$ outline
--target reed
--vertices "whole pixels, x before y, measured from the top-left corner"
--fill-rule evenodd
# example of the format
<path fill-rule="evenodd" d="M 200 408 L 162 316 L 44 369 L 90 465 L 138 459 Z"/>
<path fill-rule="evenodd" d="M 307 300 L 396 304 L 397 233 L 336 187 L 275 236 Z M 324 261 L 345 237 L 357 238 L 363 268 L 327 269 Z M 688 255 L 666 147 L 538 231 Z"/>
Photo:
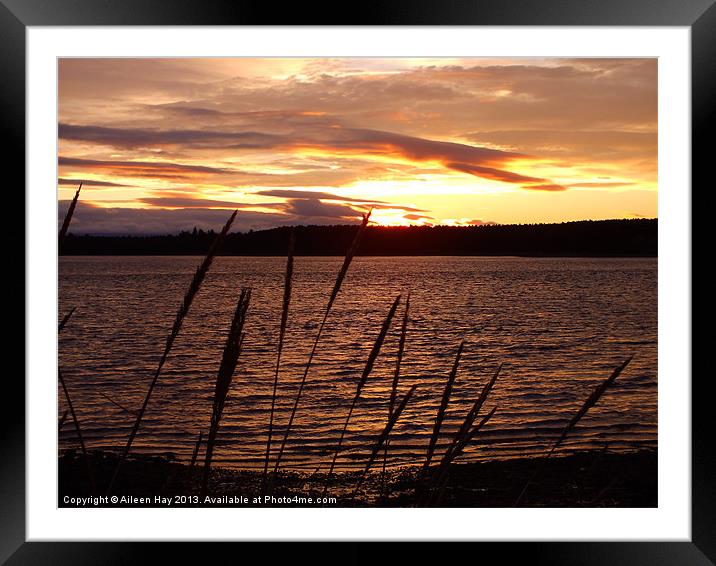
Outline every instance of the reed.
<path fill-rule="evenodd" d="M 205 460 L 202 479 L 201 495 L 202 499 L 206 496 L 214 447 L 223 410 L 240 354 L 244 338 L 243 329 L 251 296 L 251 289 L 242 289 L 230 327 L 217 376 L 214 395 L 210 427 L 206 445 Z"/>
<path fill-rule="evenodd" d="M 547 461 L 561 444 L 570 432 L 588 411 L 592 407 L 596 404 L 605 392 L 614 382 L 631 361 L 634 357 L 632 355 L 617 367 L 608 378 L 601 382 L 587 398 L 577 412 L 567 424 L 556 441 L 552 446 L 548 453 L 541 459 L 540 465 L 526 483 L 514 504 L 515 507 L 520 504 L 528 488 L 540 472 L 544 467 Z"/>
<path fill-rule="evenodd" d="M 281 318 L 280 322 L 278 344 L 272 394 L 266 450 L 261 491 L 263 495 L 265 493 L 272 440 L 274 423 L 274 418 L 281 358 L 285 335 L 291 296 L 295 240 L 295 233 L 292 229 L 289 239 L 285 276 Z"/>
<path fill-rule="evenodd" d="M 491 379 L 486 383 L 477 399 L 466 416 L 461 426 L 456 433 L 451 443 L 445 453 L 439 467 L 439 471 L 449 464 L 458 454 L 453 454 L 460 443 L 467 436 L 483 405 L 496 382 L 502 368 L 503 364 L 499 364 Z"/>
<path fill-rule="evenodd" d="M 136 418 L 138 415 L 138 411 L 133 411 L 124 406 L 113 399 L 109 396 L 102 392 L 99 394 L 116 407 L 122 412 L 132 415 Z"/>
<path fill-rule="evenodd" d="M 436 489 L 438 493 L 437 502 L 441 500 L 444 493 L 447 482 L 449 467 L 453 460 L 462 454 L 467 445 L 472 441 L 477 434 L 492 417 L 498 408 L 494 407 L 477 425 L 466 431 L 461 437 L 454 450 L 448 455 L 444 465 L 440 466 L 436 475 L 436 478 L 433 483 L 435 486 L 428 491 L 428 499 L 427 506 L 432 505 L 432 499 L 429 494 Z"/>
<path fill-rule="evenodd" d="M 388 453 L 390 446 L 390 439 L 386 439 L 384 446 L 383 453 L 382 471 L 381 478 L 381 490 L 380 488 L 381 497 L 384 498 L 386 493 L 387 465 Z"/>
<path fill-rule="evenodd" d="M 397 396 L 397 391 L 400 375 L 401 367 L 405 346 L 407 330 L 407 326 L 409 315 L 410 297 L 410 293 L 407 294 L 406 301 L 399 342 L 396 362 L 396 366 L 391 387 L 391 392 L 389 402 L 389 410 L 388 414 L 389 419 L 393 413 Z M 385 486 L 385 481 L 389 444 L 389 439 L 386 438 L 384 446 L 383 459 L 383 470 L 381 493 Z"/>
<path fill-rule="evenodd" d="M 410 301 L 410 293 L 407 294 L 406 301 L 402 323 L 397 355 L 396 366 L 392 382 L 389 406 L 389 416 L 392 415 L 395 405 L 402 361 L 405 347 Z"/>
<path fill-rule="evenodd" d="M 67 418 L 69 411 L 65 410 L 60 418 L 58 422 L 58 433 L 60 432 Z"/>
<path fill-rule="evenodd" d="M 203 438 L 203 431 L 200 431 L 195 445 L 190 464 L 190 470 L 193 470 L 195 466 L 200 448 Z"/>
<path fill-rule="evenodd" d="M 73 307 L 63 318 L 59 324 L 58 327 L 58 333 L 60 333 L 64 328 L 75 311 L 77 307 Z"/>
<path fill-rule="evenodd" d="M 462 454 L 464 450 L 483 426 L 489 421 L 495 412 L 496 407 L 473 428 L 473 425 L 483 405 L 497 380 L 503 366 L 500 364 L 489 381 L 484 386 L 478 398 L 470 409 L 442 458 L 433 479 L 432 485 L 428 490 L 428 505 L 430 502 L 432 493 L 437 490 L 439 500 L 444 490 L 449 468 L 453 461 Z"/>
<path fill-rule="evenodd" d="M 327 307 L 326 312 L 330 311 L 330 309 L 337 296 L 343 281 L 346 275 L 353 258 L 357 252 L 366 227 L 369 221 L 372 209 L 364 215 L 361 224 L 358 229 L 351 245 L 347 252 L 347 253 L 334 285 Z"/>
<path fill-rule="evenodd" d="M 82 186 L 82 182 L 80 182 L 79 186 L 75 194 L 66 214 L 61 228 L 59 233 L 58 240 L 58 247 L 60 247 L 64 241 L 66 235 L 70 225 L 72 218 L 80 193 Z"/>
<path fill-rule="evenodd" d="M 403 398 L 397 408 L 391 413 L 383 430 L 378 436 L 362 474 L 359 479 L 351 498 L 355 498 L 379 452 L 386 442 L 394 426 L 417 388 L 417 384 L 414 384 Z"/>
<path fill-rule="evenodd" d="M 425 475 L 429 468 L 440 433 L 440 431 L 449 402 L 453 386 L 457 373 L 461 356 L 464 346 L 464 341 L 462 341 L 458 348 L 455 360 L 447 380 L 436 416 L 432 434 L 429 443 L 427 451 L 426 459 L 423 466 L 422 474 Z"/>
<path fill-rule="evenodd" d="M 475 426 L 465 434 L 455 448 L 450 457 L 450 461 L 452 461 L 463 453 L 465 448 L 474 438 L 482 428 L 493 416 L 497 409 L 497 407 L 493 407 L 493 409 Z"/>
<path fill-rule="evenodd" d="M 95 493 L 95 481 L 81 428 L 80 424 L 75 411 L 67 386 L 60 368 L 58 368 L 58 377 L 62 387 L 73 422 L 86 466 L 90 487 L 90 491 L 92 495 Z"/>
<path fill-rule="evenodd" d="M 350 247 L 347 251 L 344 261 L 335 281 L 324 315 L 312 347 L 296 396 L 289 419 L 281 443 L 274 467 L 274 474 L 278 472 L 280 464 L 293 423 L 311 365 L 324 327 L 334 302 L 338 294 L 349 267 L 359 247 L 365 229 L 369 221 L 372 209 L 364 216 Z"/>
<path fill-rule="evenodd" d="M 360 394 L 379 354 L 392 320 L 398 307 L 401 297 L 399 294 L 392 305 L 370 352 L 363 371 L 357 385 L 356 390 L 343 426 L 338 442 L 326 479 L 326 483 L 324 489 L 324 493 L 327 490 L 344 437 L 353 411 L 360 396 Z"/>
<path fill-rule="evenodd" d="M 58 366 L 58 378 L 61 384 L 75 428 L 83 456 L 86 465 L 91 494 L 94 495 L 96 487 L 94 477 L 91 466 L 80 424 L 75 411 L 67 386 L 60 368 Z M 61 332 L 69 320 L 75 309 L 73 307 L 58 325 L 58 334 Z M 66 409 L 58 424 L 58 435 L 66 420 L 68 411 Z M 65 219 L 63 226 L 64 232 L 66 232 L 71 216 L 71 210 L 75 207 L 72 206 Z M 78 188 L 73 204 L 75 203 L 79 195 L 79 190 Z M 64 234 L 61 230 L 60 238 L 64 238 Z"/>
<path fill-rule="evenodd" d="M 222 229 L 215 239 L 205 257 L 195 273 L 176 316 L 171 330 L 167 338 L 165 346 L 157 367 L 137 416 L 136 420 L 129 435 L 127 442 L 118 462 L 108 487 L 107 494 L 109 495 L 120 472 L 122 466 L 128 455 L 139 428 L 160 374 L 191 305 L 203 282 L 217 252 L 232 224 L 239 210 L 235 210 L 231 215 Z"/>

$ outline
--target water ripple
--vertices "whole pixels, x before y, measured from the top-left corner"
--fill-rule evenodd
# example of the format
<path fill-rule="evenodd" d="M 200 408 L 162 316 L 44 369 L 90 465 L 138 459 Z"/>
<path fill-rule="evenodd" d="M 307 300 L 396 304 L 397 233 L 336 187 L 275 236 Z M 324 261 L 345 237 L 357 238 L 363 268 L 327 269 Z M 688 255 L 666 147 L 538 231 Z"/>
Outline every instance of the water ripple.
<path fill-rule="evenodd" d="M 636 355 L 630 367 L 564 443 L 564 451 L 609 446 L 612 451 L 657 445 L 657 260 L 651 259 L 423 258 L 356 258 L 326 326 L 287 447 L 286 466 L 311 470 L 329 460 L 369 350 L 395 294 L 411 291 L 411 317 L 399 395 L 416 383 L 418 390 L 392 433 L 387 466 L 419 462 L 423 457 L 443 388 L 460 339 L 468 340 L 439 445 L 444 446 L 500 361 L 505 368 L 485 408 L 498 407 L 496 414 L 464 456 L 465 460 L 505 458 L 536 454 L 546 449 L 595 385 L 628 355 Z M 266 437 L 283 281 L 284 258 L 217 258 L 196 299 L 157 386 L 134 449 L 146 453 L 171 453 L 181 460 L 190 460 L 199 431 L 207 431 L 215 377 L 227 330 L 241 286 L 253 287 L 244 349 L 225 410 L 214 461 L 227 466 L 250 468 L 261 466 Z M 103 395 L 130 409 L 140 406 L 182 296 L 201 257 L 61 257 L 60 262 L 60 313 L 78 307 L 60 339 L 60 361 L 90 448 L 116 449 L 125 442 L 133 418 L 109 402 Z M 277 438 L 287 422 L 303 368 L 341 258 L 296 258 L 293 293 L 276 406 Z M 398 339 L 398 323 L 389 334 L 353 416 L 338 465 L 348 468 L 365 462 L 371 443 L 384 425 Z M 77 445 L 70 425 L 60 432 L 61 449 Z"/>

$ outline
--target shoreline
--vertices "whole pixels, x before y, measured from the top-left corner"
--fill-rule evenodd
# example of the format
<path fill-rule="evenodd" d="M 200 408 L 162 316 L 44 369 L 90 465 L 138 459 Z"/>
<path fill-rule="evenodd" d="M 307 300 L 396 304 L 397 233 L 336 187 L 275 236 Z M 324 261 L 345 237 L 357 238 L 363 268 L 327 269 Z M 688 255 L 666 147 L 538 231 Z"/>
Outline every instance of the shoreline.
<path fill-rule="evenodd" d="M 511 507 L 528 480 L 534 476 L 520 507 L 654 507 L 658 505 L 657 476 L 658 466 L 656 449 L 614 454 L 603 450 L 579 452 L 564 456 L 555 455 L 551 458 L 523 458 L 451 465 L 446 486 L 440 490 L 428 489 L 426 482 L 418 477 L 419 466 L 403 467 L 383 474 L 377 461 L 355 498 L 354 490 L 361 472 L 341 472 L 333 474 L 326 490 L 326 473 L 280 472 L 273 484 L 273 501 L 255 501 L 261 494 L 261 472 L 213 467 L 207 502 L 198 501 L 202 468 L 199 462 L 193 467 L 158 456 L 132 456 L 125 464 L 113 495 L 129 498 L 116 504 L 103 500 L 96 504 L 92 501 L 84 458 L 78 453 L 70 449 L 58 458 L 58 507 L 312 507 L 323 494 L 336 500 L 321 505 L 330 507 Z M 97 486 L 96 495 L 103 495 L 118 457 L 114 453 L 90 451 L 90 462 Z"/>
<path fill-rule="evenodd" d="M 361 239 L 360 254 L 366 256 L 496 256 L 515 255 L 529 257 L 603 257 L 658 256 L 658 219 L 622 219 L 544 224 L 452 226 L 367 226 Z M 294 255 L 299 256 L 342 256 L 349 247 L 357 232 L 357 225 L 310 225 L 230 232 L 223 239 L 221 255 L 258 256 L 285 256 L 290 234 L 295 234 Z M 76 255 L 156 255 L 206 254 L 216 234 L 212 229 L 206 231 L 202 229 L 169 234 L 83 234 L 81 225 L 74 234 L 68 234 L 63 243 L 62 253 Z"/>

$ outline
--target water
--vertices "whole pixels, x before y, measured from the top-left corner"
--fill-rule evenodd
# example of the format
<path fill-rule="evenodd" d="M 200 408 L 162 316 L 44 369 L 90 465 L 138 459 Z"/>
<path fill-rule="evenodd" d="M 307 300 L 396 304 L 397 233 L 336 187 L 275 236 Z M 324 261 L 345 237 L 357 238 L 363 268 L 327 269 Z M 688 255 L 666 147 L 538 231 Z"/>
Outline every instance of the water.
<path fill-rule="evenodd" d="M 498 407 L 494 416 L 461 459 L 466 461 L 537 455 L 550 445 L 593 388 L 630 354 L 635 356 L 631 365 L 570 435 L 561 451 L 594 448 L 624 451 L 657 446 L 657 259 L 632 259 L 430 257 L 366 258 L 355 258 L 328 321 L 304 393 L 284 457 L 285 466 L 312 471 L 328 465 L 370 348 L 396 294 L 411 291 L 411 310 L 399 397 L 415 382 L 419 387 L 391 435 L 389 467 L 420 462 L 424 455 L 437 407 L 460 340 L 467 340 L 441 440 L 446 443 L 498 364 L 504 362 L 503 372 L 482 412 Z M 236 468 L 261 468 L 265 445 L 283 287 L 285 258 L 217 257 L 190 311 L 155 390 L 133 450 L 138 453 L 172 453 L 185 462 L 190 459 L 198 433 L 208 429 L 214 383 L 228 327 L 242 286 L 253 287 L 244 348 L 225 409 L 214 462 Z M 59 282 L 60 316 L 76 305 L 77 310 L 60 337 L 60 360 L 89 448 L 115 450 L 124 444 L 134 418 L 108 401 L 104 394 L 130 410 L 140 406 L 184 292 L 202 257 L 61 257 Z M 292 300 L 278 391 L 276 440 L 280 440 L 310 348 L 342 258 L 300 258 L 296 259 Z M 402 314 L 401 307 L 351 420 L 337 467 L 363 466 L 373 439 L 385 424 Z M 77 445 L 72 427 L 66 424 L 60 434 L 60 449 Z M 64 396 L 59 396 L 60 414 L 65 410 Z"/>

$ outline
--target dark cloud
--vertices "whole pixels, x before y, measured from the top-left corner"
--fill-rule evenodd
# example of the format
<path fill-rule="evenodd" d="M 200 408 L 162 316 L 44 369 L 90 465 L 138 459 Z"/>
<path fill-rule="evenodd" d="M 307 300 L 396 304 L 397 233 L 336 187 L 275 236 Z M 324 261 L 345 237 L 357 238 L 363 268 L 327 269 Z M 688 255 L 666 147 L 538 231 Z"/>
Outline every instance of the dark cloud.
<path fill-rule="evenodd" d="M 150 177 L 179 179 L 199 174 L 227 174 L 233 172 L 229 169 L 196 165 L 188 165 L 166 162 L 98 160 L 59 156 L 58 161 L 59 168 L 86 169 L 95 170 L 133 177 Z"/>
<path fill-rule="evenodd" d="M 75 234 L 112 234 L 116 235 L 131 234 L 173 234 L 185 230 L 191 230 L 194 226 L 198 228 L 219 230 L 226 220 L 231 210 L 220 208 L 151 208 L 100 207 L 87 202 L 80 202 L 75 210 L 70 231 Z M 232 231 L 244 231 L 270 228 L 274 226 L 320 224 L 353 223 L 360 216 L 360 212 L 348 206 L 322 203 L 318 201 L 300 199 L 287 203 L 285 212 L 265 212 L 250 210 L 239 210 Z M 64 218 L 70 201 L 59 201 L 58 212 L 58 230 Z"/>
<path fill-rule="evenodd" d="M 64 178 L 58 178 L 58 185 L 63 186 L 69 185 L 77 187 L 81 182 L 84 187 L 128 187 L 129 185 L 105 181 L 93 180 L 74 179 Z"/>
<path fill-rule="evenodd" d="M 327 218 L 348 220 L 358 218 L 366 211 L 368 207 L 354 208 L 351 206 L 342 204 L 326 203 L 316 199 L 290 199 L 287 204 L 287 212 L 297 217 Z"/>
<path fill-rule="evenodd" d="M 380 203 L 380 201 L 372 201 L 369 199 L 364 199 L 345 197 L 329 193 L 317 191 L 308 191 L 297 189 L 271 189 L 267 190 L 260 190 L 253 193 L 258 195 L 285 198 L 312 198 L 324 200 L 330 200 L 347 202 L 366 203 Z"/>
<path fill-rule="evenodd" d="M 178 182 L 191 180 L 198 177 L 211 177 L 213 181 L 231 188 L 265 186 L 318 186 L 337 187 L 346 185 L 355 180 L 358 173 L 353 169 L 333 168 L 319 164 L 311 163 L 307 165 L 278 163 L 279 168 L 288 169 L 293 168 L 301 172 L 276 174 L 210 166 L 191 165 L 159 161 L 100 160 L 60 156 L 59 165 L 65 174 L 76 174 L 86 169 L 94 173 L 129 178 L 161 179 Z M 379 167 L 375 168 L 365 167 L 360 170 L 364 178 L 370 178 L 372 174 L 377 176 L 384 170 Z M 348 167 L 358 167 L 357 163 L 350 163 Z M 300 171 L 301 167 L 308 170 Z"/>
<path fill-rule="evenodd" d="M 210 229 L 219 230 L 228 217 L 229 211 L 218 209 L 142 209 L 117 207 L 107 208 L 96 206 L 80 201 L 73 216 L 70 232 L 77 234 L 163 234 L 176 233 L 182 230 L 191 230 L 195 226 L 206 230 Z M 264 218 L 263 214 L 251 212 L 249 217 L 242 213 L 242 223 L 262 222 Z M 69 201 L 60 201 L 58 209 L 58 224 L 64 218 Z M 276 220 L 272 217 L 269 222 Z"/>
<path fill-rule="evenodd" d="M 285 203 L 268 202 L 266 203 L 243 203 L 210 199 L 185 197 L 179 196 L 165 196 L 161 197 L 144 197 L 137 199 L 137 201 L 158 208 L 223 208 L 227 209 L 264 208 L 286 209 Z"/>
<path fill-rule="evenodd" d="M 459 143 L 425 139 L 386 131 L 357 128 L 331 127 L 325 128 L 310 128 L 303 131 L 283 134 L 262 134 L 242 131 L 224 132 L 197 130 L 156 130 L 112 128 L 61 124 L 59 130 L 60 139 L 98 143 L 120 148 L 161 147 L 179 145 L 190 147 L 197 144 L 222 150 L 235 149 L 294 150 L 304 148 L 310 148 L 334 152 L 360 153 L 370 155 L 385 155 L 420 162 L 438 162 L 447 168 L 477 176 L 510 183 L 528 182 L 526 177 L 494 167 L 516 158 L 526 156 L 516 153 Z M 133 167 L 139 167 L 140 162 L 133 163 Z M 210 172 L 215 172 L 215 168 L 208 168 Z M 147 167 L 148 163 L 140 163 Z"/>
<path fill-rule="evenodd" d="M 353 128 L 334 128 L 330 133 L 328 141 L 324 142 L 320 140 L 313 141 L 319 146 L 334 147 L 338 149 L 356 149 L 370 152 L 394 154 L 418 161 L 440 161 L 448 166 L 452 162 L 460 162 L 474 164 L 498 164 L 507 160 L 523 156 L 517 153 L 453 142 L 438 141 L 384 131 Z"/>
<path fill-rule="evenodd" d="M 545 179 L 527 176 L 493 168 L 464 163 L 449 163 L 448 165 L 450 168 L 480 177 L 512 183 L 543 183 Z"/>
<path fill-rule="evenodd" d="M 227 142 L 224 147 L 241 148 L 261 148 L 270 147 L 278 143 L 275 136 L 258 132 L 245 131 L 241 132 L 227 132 L 203 130 L 155 130 L 118 128 L 64 124 L 60 123 L 58 127 L 59 139 L 90 142 L 121 148 L 143 148 L 179 145 L 190 147 L 205 144 L 209 147 L 219 147 L 221 142 Z"/>
<path fill-rule="evenodd" d="M 317 191 L 311 191 L 284 189 L 275 189 L 273 190 L 262 190 L 252 193 L 263 196 L 270 196 L 289 199 L 314 199 L 334 201 L 349 203 L 359 203 L 371 208 L 382 209 L 388 209 L 421 212 L 425 212 L 423 209 L 402 205 L 367 199 L 345 197 L 329 193 Z"/>
<path fill-rule="evenodd" d="M 434 218 L 430 216 L 410 213 L 411 214 L 404 214 L 403 217 L 404 219 L 416 221 L 419 220 L 434 220 Z"/>

